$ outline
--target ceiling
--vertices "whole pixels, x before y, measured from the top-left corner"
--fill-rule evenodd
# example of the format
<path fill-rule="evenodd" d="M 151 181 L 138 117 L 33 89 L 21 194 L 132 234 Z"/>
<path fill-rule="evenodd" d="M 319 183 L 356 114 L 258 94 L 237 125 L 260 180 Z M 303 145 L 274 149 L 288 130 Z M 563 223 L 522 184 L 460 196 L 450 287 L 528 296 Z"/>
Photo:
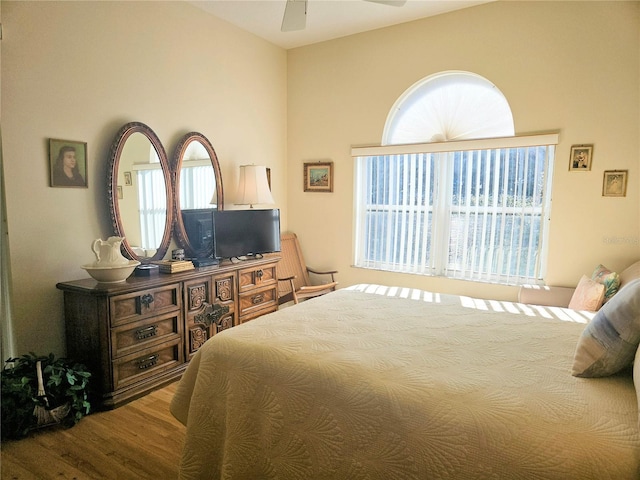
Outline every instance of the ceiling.
<path fill-rule="evenodd" d="M 186 0 L 197 7 L 285 49 L 293 48 L 384 27 L 444 13 L 488 2 L 494 0 L 409 0 L 402 6 L 393 6 L 362 0 L 308 0 L 306 27 L 303 31 L 280 32 L 286 0 Z"/>

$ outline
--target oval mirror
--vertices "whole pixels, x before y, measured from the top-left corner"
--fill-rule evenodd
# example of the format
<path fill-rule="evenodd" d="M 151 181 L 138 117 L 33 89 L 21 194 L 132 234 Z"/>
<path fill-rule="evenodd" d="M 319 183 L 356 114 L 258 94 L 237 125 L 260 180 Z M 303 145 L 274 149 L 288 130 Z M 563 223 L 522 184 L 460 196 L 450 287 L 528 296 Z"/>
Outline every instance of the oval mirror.
<path fill-rule="evenodd" d="M 185 250 L 185 256 L 192 258 L 201 258 L 210 257 L 213 253 L 213 240 L 212 218 L 214 210 L 223 210 L 224 205 L 222 180 L 218 160 L 213 147 L 205 136 L 197 132 L 190 132 L 183 136 L 177 145 L 173 159 L 173 167 L 176 176 L 174 188 L 175 202 L 175 234 L 178 245 Z"/>
<path fill-rule="evenodd" d="M 143 123 L 132 122 L 123 126 L 116 135 L 111 151 L 108 177 L 108 192 L 111 216 L 115 234 L 125 239 L 122 243 L 123 253 L 131 259 L 146 262 L 163 259 L 170 243 L 173 224 L 173 197 L 169 162 L 165 150 L 153 130 Z"/>

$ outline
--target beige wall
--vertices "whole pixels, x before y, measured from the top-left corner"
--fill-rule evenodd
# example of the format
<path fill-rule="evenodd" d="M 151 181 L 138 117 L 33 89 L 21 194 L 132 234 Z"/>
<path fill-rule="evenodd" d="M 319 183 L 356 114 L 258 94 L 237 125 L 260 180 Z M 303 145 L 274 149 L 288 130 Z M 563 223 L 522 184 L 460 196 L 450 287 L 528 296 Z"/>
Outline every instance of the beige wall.
<path fill-rule="evenodd" d="M 288 159 L 289 223 L 300 237 L 308 265 L 316 267 L 335 267 L 340 271 L 339 280 L 343 286 L 359 282 L 408 285 L 439 291 L 515 300 L 516 288 L 409 275 L 400 275 L 352 268 L 353 163 L 349 153 L 352 145 L 379 144 L 388 112 L 398 97 L 418 80 L 440 71 L 457 70 L 476 72 L 496 84 L 510 102 L 517 134 L 560 131 L 560 141 L 556 155 L 547 283 L 558 285 L 575 285 L 583 273 L 590 274 L 599 262 L 617 270 L 640 258 L 640 141 L 640 2 L 496 2 L 402 25 L 293 50 L 288 52 Z M 335 163 L 335 193 L 303 193 L 303 162 L 329 159 Z M 602 198 L 601 193 L 604 169 L 629 169 L 629 186 L 626 198 Z M 593 163 L 591 172 L 568 172 L 570 145 L 594 143 Z"/>
<path fill-rule="evenodd" d="M 250 162 L 271 166 L 274 196 L 283 213 L 283 226 L 299 233 L 309 265 L 339 268 L 341 286 L 362 282 L 388 283 L 502 298 L 515 298 L 515 289 L 423 277 L 387 274 L 351 268 L 353 168 L 349 153 L 352 145 L 379 143 L 388 111 L 406 88 L 427 75 L 444 70 L 468 70 L 484 76 L 498 85 L 511 104 L 518 133 L 560 130 L 556 167 L 548 283 L 571 285 L 600 261 L 617 270 L 640 255 L 640 86 L 640 3 L 604 2 L 500 2 L 286 52 L 181 2 L 14 2 L 2 0 L 3 37 L 1 54 L 3 154 L 11 254 L 13 301 L 17 352 L 64 353 L 63 297 L 54 284 L 88 276 L 79 266 L 93 260 L 89 244 L 112 233 L 106 201 L 106 165 L 110 144 L 120 125 L 138 120 L 152 126 L 170 156 L 181 134 L 198 130 L 210 139 L 221 162 L 226 198 L 232 197 L 239 164 Z M 89 156 L 89 189 L 49 188 L 47 138 L 87 141 Z M 334 160 L 336 177 L 334 194 L 303 193 L 302 165 L 305 161 Z M 629 169 L 630 185 L 626 198 L 601 198 L 602 172 L 606 169 Z M 570 145 L 578 143 L 595 143 L 593 170 L 587 173 L 567 172 Z"/>
<path fill-rule="evenodd" d="M 182 134 L 198 130 L 212 142 L 221 163 L 225 192 L 231 197 L 237 181 L 237 166 L 246 162 L 271 166 L 274 196 L 280 208 L 286 204 L 284 157 L 286 153 L 286 51 L 217 19 L 184 2 L 15 2 L 1 1 L 3 25 L 2 54 L 2 132 L 12 272 L 13 306 L 17 353 L 65 353 L 62 293 L 54 287 L 57 282 L 88 277 L 79 266 L 94 260 L 90 247 L 93 239 L 113 234 L 106 202 L 106 167 L 110 145 L 120 126 L 131 121 L 145 122 L 155 131 L 170 156 Z M 47 138 L 88 142 L 89 189 L 49 187 Z"/>

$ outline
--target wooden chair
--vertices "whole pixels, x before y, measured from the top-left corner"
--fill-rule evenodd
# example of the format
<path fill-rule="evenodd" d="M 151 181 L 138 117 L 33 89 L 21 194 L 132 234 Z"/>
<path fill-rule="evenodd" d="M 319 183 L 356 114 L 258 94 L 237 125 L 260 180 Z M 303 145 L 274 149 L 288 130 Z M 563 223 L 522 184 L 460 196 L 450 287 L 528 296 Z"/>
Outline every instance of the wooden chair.
<path fill-rule="evenodd" d="M 281 304 L 293 301 L 296 305 L 301 300 L 318 296 L 334 291 L 337 284 L 334 277 L 337 271 L 320 271 L 314 270 L 306 266 L 298 239 L 295 233 L 285 233 L 281 235 L 281 259 L 277 265 L 278 287 L 278 303 Z M 310 280 L 309 273 L 320 275 L 329 275 L 332 281 L 322 284 L 312 285 Z"/>

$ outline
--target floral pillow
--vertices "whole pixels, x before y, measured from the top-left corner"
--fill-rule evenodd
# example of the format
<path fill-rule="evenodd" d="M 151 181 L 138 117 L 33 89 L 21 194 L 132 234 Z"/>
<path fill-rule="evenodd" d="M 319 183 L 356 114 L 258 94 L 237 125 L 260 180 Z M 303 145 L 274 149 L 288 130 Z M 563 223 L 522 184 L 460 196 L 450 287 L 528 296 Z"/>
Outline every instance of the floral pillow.
<path fill-rule="evenodd" d="M 592 275 L 591 279 L 603 284 L 605 287 L 604 303 L 611 299 L 617 292 L 620 286 L 620 277 L 618 273 L 610 271 L 610 270 L 601 264 L 596 267 Z"/>

